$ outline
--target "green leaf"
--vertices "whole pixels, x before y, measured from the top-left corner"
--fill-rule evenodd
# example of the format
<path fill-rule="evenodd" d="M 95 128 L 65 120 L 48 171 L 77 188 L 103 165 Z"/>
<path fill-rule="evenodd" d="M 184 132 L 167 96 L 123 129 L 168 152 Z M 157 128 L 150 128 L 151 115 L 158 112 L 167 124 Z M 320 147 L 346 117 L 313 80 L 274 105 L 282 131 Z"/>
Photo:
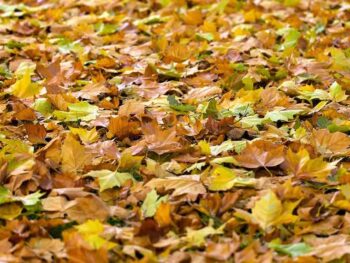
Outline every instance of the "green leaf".
<path fill-rule="evenodd" d="M 102 36 L 105 35 L 113 34 L 114 33 L 118 30 L 118 26 L 113 24 L 99 23 L 98 22 L 95 26 L 96 33 Z"/>
<path fill-rule="evenodd" d="M 284 40 L 280 47 L 280 50 L 284 50 L 286 49 L 295 47 L 298 42 L 299 38 L 300 38 L 301 34 L 297 29 L 293 28 L 283 28 L 279 30 L 276 33 L 283 36 Z"/>
<path fill-rule="evenodd" d="M 59 38 L 57 38 L 50 41 L 58 45 L 60 53 L 67 54 L 71 52 L 77 53 L 79 54 L 83 52 L 84 51 L 84 47 L 79 43 L 79 40 L 74 42 L 66 38 L 62 37 Z"/>
<path fill-rule="evenodd" d="M 345 91 L 342 88 L 337 82 L 332 82 L 334 83 L 330 86 L 329 91 L 330 97 L 336 102 L 340 102 L 346 100 L 348 96 L 347 96 Z"/>
<path fill-rule="evenodd" d="M 274 122 L 281 121 L 286 121 L 286 122 L 293 119 L 295 114 L 302 112 L 302 110 L 274 110 L 276 111 L 268 112 L 267 113 L 266 112 L 265 119 L 270 120 Z"/>
<path fill-rule="evenodd" d="M 245 104 L 240 104 L 236 105 L 233 107 L 229 109 L 230 113 L 234 116 L 238 117 L 242 117 L 254 115 L 254 111 L 250 104 L 251 103 L 243 103 Z"/>
<path fill-rule="evenodd" d="M 245 148 L 246 144 L 246 142 L 244 141 L 235 141 L 227 140 L 228 141 L 224 141 L 222 144 L 214 146 L 210 146 L 210 151 L 213 156 L 216 156 L 223 152 L 227 151 L 236 150 L 234 151 L 238 153 L 240 152 Z"/>
<path fill-rule="evenodd" d="M 94 105 L 90 105 L 88 102 L 84 101 L 68 105 L 69 112 L 56 110 L 53 112 L 53 116 L 60 120 L 69 121 L 79 121 L 77 120 L 89 121 L 97 118 L 98 107 Z"/>
<path fill-rule="evenodd" d="M 157 15 L 153 15 L 148 17 L 147 17 L 143 19 L 137 20 L 133 23 L 137 26 L 140 25 L 152 25 L 166 22 L 168 19 L 165 17 L 161 17 Z"/>
<path fill-rule="evenodd" d="M 40 203 L 40 198 L 46 193 L 40 193 L 40 191 L 24 196 L 13 196 L 11 192 L 6 187 L 0 186 L 0 205 L 6 203 L 13 202 L 17 202 L 17 201 L 21 202 L 24 206 L 33 206 L 39 203 Z"/>
<path fill-rule="evenodd" d="M 86 177 L 90 177 L 97 178 L 99 183 L 100 188 L 100 192 L 104 191 L 104 190 L 113 188 L 114 187 L 119 187 L 123 185 L 125 181 L 130 180 L 134 181 L 133 180 L 133 178 L 131 174 L 127 173 L 121 173 L 117 171 L 104 170 L 101 170 L 97 171 L 91 171 L 83 176 Z"/>
<path fill-rule="evenodd" d="M 234 142 L 233 142 L 230 140 L 228 140 L 219 145 L 214 146 L 210 146 L 210 151 L 213 156 L 216 156 L 223 152 L 228 151 L 230 151 L 234 149 Z"/>
<path fill-rule="evenodd" d="M 328 95 L 327 91 L 319 89 L 315 89 L 314 91 L 310 91 L 304 90 L 299 91 L 300 96 L 299 94 L 298 98 L 305 99 L 309 101 L 314 100 L 312 99 L 325 100 L 330 100 L 329 93 Z"/>
<path fill-rule="evenodd" d="M 342 49 L 334 48 L 330 48 L 330 52 L 332 57 L 333 65 L 332 63 L 332 68 L 335 70 L 350 70 L 350 58 L 347 57 L 345 53 Z"/>
<path fill-rule="evenodd" d="M 209 42 L 210 42 L 214 40 L 214 38 L 213 34 L 209 33 L 196 33 L 196 35 L 195 36 L 197 40 L 205 40 Z"/>
<path fill-rule="evenodd" d="M 253 115 L 251 116 L 244 117 L 239 121 L 241 124 L 243 129 L 244 128 L 253 128 L 257 129 L 258 124 L 259 125 L 262 125 L 265 119 L 263 118 L 259 118 L 258 115 Z"/>
<path fill-rule="evenodd" d="M 171 95 L 167 97 L 167 100 L 169 104 L 170 108 L 175 109 L 173 110 L 184 112 L 193 111 L 195 110 L 195 106 L 187 104 L 183 104 L 177 101 L 175 97 L 175 95 Z"/>
<path fill-rule="evenodd" d="M 14 200 L 20 201 L 22 202 L 24 206 L 33 206 L 39 203 L 40 203 L 40 198 L 46 193 L 40 193 L 40 191 L 38 191 L 36 192 L 23 197 L 14 197 Z"/>
<path fill-rule="evenodd" d="M 52 106 L 48 99 L 44 98 L 39 98 L 35 100 L 33 107 L 34 110 L 39 112 L 40 113 L 45 116 L 53 112 Z"/>
<path fill-rule="evenodd" d="M 279 244 L 273 241 L 269 243 L 268 242 L 268 247 L 273 249 L 277 252 L 283 254 L 285 254 L 292 257 L 298 257 L 306 254 L 312 251 L 312 248 L 308 245 L 305 243 L 297 243 L 285 245 Z"/>
<path fill-rule="evenodd" d="M 10 190 L 9 190 L 5 187 L 4 186 L 0 186 L 0 205 L 8 202 L 11 202 L 11 194 Z"/>
<path fill-rule="evenodd" d="M 23 16 L 27 11 L 28 10 L 26 5 L 22 4 L 15 5 L 1 4 L 0 5 L 0 9 L 2 12 L 0 16 L 2 17 Z"/>
<path fill-rule="evenodd" d="M 13 40 L 11 40 L 9 41 L 4 45 L 8 48 L 11 49 L 20 49 L 26 45 L 26 43 L 21 42 Z"/>
<path fill-rule="evenodd" d="M 230 0 L 219 0 L 221 1 L 217 4 L 216 8 L 217 10 L 220 14 L 223 14 L 225 10 L 227 5 L 228 5 L 229 1 Z"/>
<path fill-rule="evenodd" d="M 205 113 L 205 117 L 210 117 L 208 116 L 215 118 L 217 118 L 218 114 L 217 105 L 217 103 L 215 99 L 210 99 L 209 102 L 206 107 Z"/>
<path fill-rule="evenodd" d="M 168 197 L 167 196 L 159 197 L 155 189 L 152 189 L 147 195 L 141 207 L 142 210 L 145 217 L 150 217 L 154 216 L 157 210 L 157 209 L 161 202 L 166 202 L 166 201 Z"/>
<path fill-rule="evenodd" d="M 327 128 L 328 126 L 329 125 L 333 123 L 327 118 L 323 116 L 320 116 L 317 120 L 317 126 L 321 128 Z"/>
<path fill-rule="evenodd" d="M 242 82 L 244 85 L 245 89 L 249 90 L 253 90 L 254 88 L 254 82 L 253 78 L 249 76 L 244 76 L 246 77 L 242 78 Z"/>
<path fill-rule="evenodd" d="M 190 246 L 202 246 L 205 242 L 205 240 L 208 236 L 213 235 L 218 235 L 223 234 L 223 227 L 218 227 L 220 228 L 215 229 L 211 226 L 207 226 L 203 228 L 198 230 L 194 230 L 187 228 L 187 234 L 185 238 L 184 238 L 187 243 L 189 243 Z M 226 225 L 221 225 L 224 226 Z"/>

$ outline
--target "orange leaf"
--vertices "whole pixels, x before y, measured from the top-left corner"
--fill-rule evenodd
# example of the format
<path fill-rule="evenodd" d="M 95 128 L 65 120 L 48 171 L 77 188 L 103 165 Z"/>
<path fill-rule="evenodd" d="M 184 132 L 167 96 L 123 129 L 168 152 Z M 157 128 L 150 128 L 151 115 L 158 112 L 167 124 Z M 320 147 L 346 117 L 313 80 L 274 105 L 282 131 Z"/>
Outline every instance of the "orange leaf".
<path fill-rule="evenodd" d="M 247 147 L 243 150 L 241 154 L 235 157 L 235 158 L 243 167 L 250 168 L 267 167 L 271 167 L 276 166 L 280 164 L 284 161 L 284 147 L 281 145 L 277 145 L 271 142 L 259 140 L 260 141 L 255 141 L 247 145 Z"/>
<path fill-rule="evenodd" d="M 123 116 L 124 117 L 119 117 L 111 118 L 109 124 L 108 128 L 111 135 L 113 135 L 121 139 L 131 136 L 139 135 L 140 133 L 139 127 L 140 127 L 139 123 L 135 121 L 129 121 L 128 118 Z"/>

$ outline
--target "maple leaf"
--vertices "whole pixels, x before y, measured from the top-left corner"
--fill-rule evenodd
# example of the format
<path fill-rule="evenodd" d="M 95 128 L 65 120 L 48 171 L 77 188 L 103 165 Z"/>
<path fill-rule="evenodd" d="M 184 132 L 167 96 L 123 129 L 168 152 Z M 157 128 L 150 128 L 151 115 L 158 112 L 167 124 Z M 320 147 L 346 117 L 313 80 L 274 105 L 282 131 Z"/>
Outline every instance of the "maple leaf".
<path fill-rule="evenodd" d="M 184 147 L 180 142 L 180 138 L 177 135 L 175 127 L 170 129 L 161 130 L 158 125 L 153 122 L 152 124 L 146 124 L 143 126 L 143 130 L 145 137 L 145 142 L 149 150 L 154 152 L 160 155 L 165 153 L 178 151 Z"/>
<path fill-rule="evenodd" d="M 172 197 L 176 197 L 184 195 L 188 195 L 185 197 L 191 200 L 195 200 L 196 199 L 198 195 L 206 193 L 206 190 L 202 183 L 198 181 L 194 180 L 190 178 L 173 177 L 169 177 L 167 178 L 156 178 L 149 181 L 145 186 L 147 186 L 151 188 L 156 188 L 156 189 L 164 187 L 164 188 L 169 190 L 172 189 L 174 190 L 171 195 Z"/>
<path fill-rule="evenodd" d="M 323 160 L 322 156 L 311 160 L 309 153 L 306 149 L 301 149 L 295 153 L 289 148 L 286 155 L 286 161 L 283 165 L 291 174 L 301 179 L 307 179 L 325 182 L 333 169 L 337 168 L 336 164 L 340 161 L 339 160 L 329 163 Z"/>
<path fill-rule="evenodd" d="M 258 140 L 246 145 L 248 146 L 242 151 L 240 155 L 234 157 L 241 166 L 248 168 L 268 167 L 272 167 L 281 164 L 284 160 L 284 147 L 281 145 L 277 145 L 269 141 Z"/>
<path fill-rule="evenodd" d="M 275 111 L 268 112 L 266 113 L 265 118 L 274 122 L 281 121 L 288 121 L 293 119 L 295 114 L 302 112 L 302 110 L 273 110 Z"/>
<path fill-rule="evenodd" d="M 189 58 L 191 54 L 190 51 L 187 46 L 182 44 L 176 43 L 173 44 L 167 48 L 165 55 L 165 58 L 170 61 L 179 62 L 181 62 L 188 59 Z"/>
<path fill-rule="evenodd" d="M 71 220 L 75 220 L 79 223 L 82 223 L 90 219 L 96 219 L 102 221 L 106 220 L 110 213 L 109 207 L 98 197 L 94 195 L 87 195 L 89 196 L 75 198 L 74 202 L 70 207 L 66 209 L 66 213 Z"/>
<path fill-rule="evenodd" d="M 106 247 L 107 249 L 111 249 L 116 246 L 116 244 L 112 242 L 110 242 L 106 240 L 100 236 L 104 229 L 103 225 L 100 221 L 96 220 L 87 220 L 86 222 L 80 225 L 74 227 L 78 230 L 78 232 L 82 235 L 84 240 L 89 244 L 90 244 L 93 249 L 99 249 L 102 247 Z"/>
<path fill-rule="evenodd" d="M 98 132 L 97 133 L 95 126 L 93 129 L 89 130 L 83 128 L 79 128 L 69 127 L 70 131 L 75 135 L 78 135 L 80 139 L 83 143 L 85 143 L 89 144 L 97 141 L 99 137 Z"/>
<path fill-rule="evenodd" d="M 65 121 L 76 121 L 81 120 L 86 121 L 90 121 L 96 118 L 98 109 L 98 107 L 94 105 L 92 105 L 85 101 L 80 102 L 68 104 L 68 108 L 69 110 L 68 112 L 55 110 L 53 114 L 57 119 Z"/>
<path fill-rule="evenodd" d="M 282 203 L 280 200 L 272 190 L 268 190 L 268 192 L 258 200 L 252 210 L 252 215 L 255 221 L 260 225 L 262 229 L 266 230 L 270 227 L 276 225 L 295 222 L 298 217 L 292 214 L 294 209 L 299 203 L 299 201 L 293 202 L 288 202 Z"/>
<path fill-rule="evenodd" d="M 37 83 L 32 83 L 31 78 L 32 71 L 28 66 L 25 71 L 22 77 L 16 81 L 17 82 L 10 87 L 9 92 L 18 97 L 23 99 L 25 98 L 34 97 L 34 96 L 39 94 L 42 87 Z"/>
<path fill-rule="evenodd" d="M 350 149 L 349 150 L 350 144 L 350 137 L 344 133 L 340 132 L 337 132 L 331 133 L 326 129 L 321 129 L 319 130 L 314 130 L 312 134 L 312 141 L 319 153 L 320 153 L 326 156 L 336 155 L 340 155 L 348 153 Z"/>
<path fill-rule="evenodd" d="M 124 137 L 139 135 L 140 133 L 140 129 L 139 131 L 140 126 L 138 122 L 134 121 L 129 121 L 127 117 L 114 117 L 116 118 L 111 118 L 108 127 L 110 134 L 115 136 L 121 139 L 126 138 Z"/>
<path fill-rule="evenodd" d="M 268 227 L 269 227 L 275 224 L 275 222 L 280 215 L 282 214 L 283 208 L 282 204 L 281 202 L 273 191 L 269 190 L 264 196 L 255 203 L 255 205 L 252 210 L 252 214 L 254 218 L 265 231 Z"/>
<path fill-rule="evenodd" d="M 329 262 L 340 258 L 347 254 L 350 254 L 350 243 L 347 235 L 340 234 L 339 235 L 326 237 L 324 238 L 316 238 L 318 237 L 310 238 L 306 239 L 306 240 L 312 247 L 312 251 L 307 254 L 311 255 L 315 255 L 320 258 L 324 260 L 325 262 Z"/>
<path fill-rule="evenodd" d="M 185 240 L 188 244 L 189 242 L 189 246 L 200 246 L 204 244 L 205 242 L 205 238 L 210 235 L 218 235 L 223 234 L 223 227 L 218 228 L 216 229 L 211 226 L 208 226 L 198 230 L 187 229 L 187 234 L 185 238 Z"/>
<path fill-rule="evenodd" d="M 346 100 L 348 96 L 347 96 L 345 91 L 342 88 L 337 82 L 335 82 L 330 86 L 329 91 L 330 96 L 334 101 L 339 102 Z"/>
<path fill-rule="evenodd" d="M 97 178 L 99 183 L 100 189 L 101 192 L 107 189 L 110 189 L 116 186 L 120 187 L 124 182 L 128 180 L 132 180 L 133 182 L 133 178 L 131 174 L 127 173 L 121 173 L 117 171 L 103 170 L 100 170 L 96 171 L 91 171 L 83 176 L 86 177 L 92 177 Z"/>
<path fill-rule="evenodd" d="M 210 177 L 209 178 L 209 190 L 216 191 L 224 191 L 230 189 L 235 186 L 254 186 L 255 184 L 255 179 L 253 178 L 247 178 L 237 177 L 235 172 L 231 169 L 221 166 L 217 166 L 213 171 Z"/>
<path fill-rule="evenodd" d="M 166 202 L 167 200 L 167 196 L 160 197 L 154 189 L 152 189 L 147 195 L 141 207 L 142 210 L 145 217 L 150 217 L 154 216 L 160 204 Z"/>
<path fill-rule="evenodd" d="M 62 168 L 63 171 L 66 172 L 76 173 L 80 170 L 87 164 L 89 163 L 92 157 L 86 150 L 84 146 L 83 146 L 76 140 L 72 134 L 67 134 L 67 135 L 62 146 L 61 154 Z"/>

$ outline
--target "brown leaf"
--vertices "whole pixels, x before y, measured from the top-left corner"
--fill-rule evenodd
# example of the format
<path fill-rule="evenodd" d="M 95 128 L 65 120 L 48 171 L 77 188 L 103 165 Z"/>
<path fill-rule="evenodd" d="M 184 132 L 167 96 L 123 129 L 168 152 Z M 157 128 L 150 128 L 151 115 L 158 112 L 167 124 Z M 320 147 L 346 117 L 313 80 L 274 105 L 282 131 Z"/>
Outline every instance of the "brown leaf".
<path fill-rule="evenodd" d="M 64 243 L 66 245 L 69 262 L 76 263 L 108 263 L 108 258 L 107 249 L 103 247 L 94 251 L 83 239 L 77 232 L 71 232 L 65 231 L 63 234 Z"/>
<path fill-rule="evenodd" d="M 181 62 L 188 59 L 190 57 L 191 53 L 191 52 L 187 46 L 182 44 L 176 43 L 173 44 L 167 48 L 165 56 L 166 61 L 175 62 Z"/>
<path fill-rule="evenodd" d="M 305 240 L 313 246 L 312 252 L 309 253 L 309 255 L 313 255 L 319 257 L 317 258 L 321 258 L 324 262 L 329 262 L 336 259 L 339 259 L 345 255 L 350 254 L 350 244 L 349 239 L 347 235 L 343 235 L 339 234 L 341 235 L 332 236 L 324 238 L 313 238 L 311 237 Z"/>
<path fill-rule="evenodd" d="M 71 220 L 75 220 L 80 223 L 82 223 L 87 220 L 90 219 L 97 219 L 101 221 L 105 221 L 109 215 L 110 213 L 108 206 L 103 202 L 100 198 L 93 195 L 88 195 L 90 196 L 76 198 L 72 206 L 66 210 L 68 216 Z"/>
<path fill-rule="evenodd" d="M 276 166 L 280 164 L 284 161 L 284 147 L 281 145 L 277 145 L 269 141 L 257 140 L 247 145 L 247 147 L 243 150 L 241 154 L 234 157 L 243 167 L 250 168 L 267 167 L 271 167 Z"/>
<path fill-rule="evenodd" d="M 181 196 L 186 194 L 185 198 L 189 200 L 196 200 L 198 196 L 198 195 L 205 194 L 206 190 L 202 183 L 199 181 L 184 177 L 170 177 L 166 178 L 157 178 L 153 179 L 146 184 L 145 186 L 147 186 L 151 188 L 163 189 L 168 190 L 174 190 L 170 196 L 177 197 Z"/>
<path fill-rule="evenodd" d="M 320 130 L 314 130 L 312 135 L 312 141 L 319 153 L 327 156 L 336 155 L 348 154 L 350 150 L 349 148 L 350 146 L 350 137 L 347 135 L 341 132 L 337 132 L 331 133 L 326 129 L 322 129 Z"/>
<path fill-rule="evenodd" d="M 144 124 L 142 127 L 145 137 L 145 142 L 148 150 L 152 151 L 160 155 L 166 153 L 175 152 L 183 148 L 185 146 L 180 142 L 180 138 L 177 136 L 175 127 L 173 128 L 163 130 L 154 122 Z"/>
<path fill-rule="evenodd" d="M 111 118 L 108 127 L 110 134 L 115 136 L 120 139 L 123 139 L 130 136 L 136 136 L 140 134 L 141 132 L 139 128 L 140 128 L 140 124 L 136 121 L 129 121 L 127 117 L 121 117 L 117 116 L 119 117 Z"/>
<path fill-rule="evenodd" d="M 44 125 L 36 124 L 25 124 L 24 126 L 26 130 L 28 137 L 29 141 L 35 144 L 40 143 L 46 143 L 45 139 L 46 135 L 46 130 Z"/>

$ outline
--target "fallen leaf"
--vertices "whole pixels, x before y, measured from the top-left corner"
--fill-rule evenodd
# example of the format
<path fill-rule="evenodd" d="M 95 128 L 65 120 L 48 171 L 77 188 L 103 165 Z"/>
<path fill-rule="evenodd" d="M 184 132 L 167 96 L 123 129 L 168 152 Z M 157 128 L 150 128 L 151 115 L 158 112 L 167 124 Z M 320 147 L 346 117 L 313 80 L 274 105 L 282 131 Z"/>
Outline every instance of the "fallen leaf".
<path fill-rule="evenodd" d="M 190 199 L 188 200 L 193 200 L 197 199 L 198 195 L 205 194 L 206 190 L 202 183 L 198 181 L 188 178 L 175 177 L 172 177 L 168 178 L 157 178 L 153 179 L 146 184 L 145 186 L 158 189 L 159 188 L 166 188 L 164 189 L 169 190 L 173 189 L 174 190 L 171 195 L 173 197 L 177 197 L 187 194 L 186 198 Z"/>
<path fill-rule="evenodd" d="M 241 166 L 248 168 L 268 167 L 272 167 L 281 164 L 284 160 L 284 147 L 281 145 L 277 145 L 268 141 L 257 140 L 249 144 L 247 144 L 246 148 L 242 151 L 240 155 L 234 157 Z"/>
<path fill-rule="evenodd" d="M 83 146 L 76 140 L 72 134 L 67 134 L 62 146 L 61 154 L 62 166 L 62 170 L 65 172 L 77 173 L 83 169 L 85 165 L 86 165 L 90 162 L 92 157 L 91 156 L 86 150 L 84 146 Z"/>

